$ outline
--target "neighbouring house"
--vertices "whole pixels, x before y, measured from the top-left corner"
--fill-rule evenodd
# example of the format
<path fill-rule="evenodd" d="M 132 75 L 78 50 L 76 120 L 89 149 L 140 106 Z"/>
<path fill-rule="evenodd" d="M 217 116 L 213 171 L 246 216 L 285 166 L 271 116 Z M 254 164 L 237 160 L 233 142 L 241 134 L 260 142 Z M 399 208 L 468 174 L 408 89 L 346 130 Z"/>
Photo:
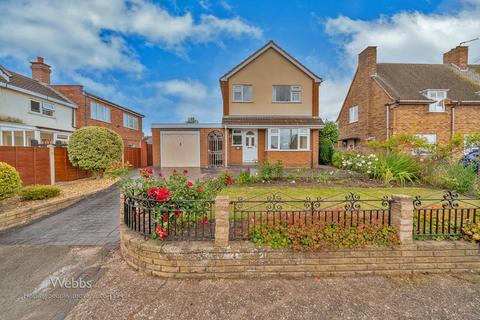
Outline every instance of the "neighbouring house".
<path fill-rule="evenodd" d="M 131 109 L 119 105 L 115 103 L 86 91 L 82 85 L 52 85 L 55 89 L 76 103 L 78 107 L 76 110 L 76 123 L 78 128 L 89 126 L 100 126 L 109 128 L 117 132 L 123 139 L 125 146 L 134 147 L 141 147 L 141 143 L 144 135 L 142 129 L 142 123 L 143 115 Z"/>
<path fill-rule="evenodd" d="M 378 63 L 376 47 L 368 47 L 359 54 L 358 67 L 337 120 L 340 131 L 340 146 L 350 149 L 362 149 L 369 140 L 383 141 L 395 135 L 403 134 L 416 135 L 424 138 L 430 143 L 446 144 L 456 134 L 466 135 L 480 131 L 480 65 L 468 64 L 468 46 L 458 46 L 443 55 L 443 64 Z"/>
<path fill-rule="evenodd" d="M 154 166 L 169 167 L 210 167 L 250 165 L 267 161 L 273 163 L 279 160 L 287 167 L 314 167 L 318 165 L 318 130 L 324 126 L 319 116 L 319 86 L 322 80 L 271 40 L 220 78 L 220 87 L 223 99 L 223 118 L 221 123 L 174 124 L 152 123 L 153 159 Z"/>
<path fill-rule="evenodd" d="M 57 142 L 66 143 L 75 128 L 75 113 L 77 109 L 77 105 L 61 93 L 50 86 L 50 67 L 44 63 L 43 58 L 39 57 L 36 61 L 31 62 L 32 78 L 28 77 L 6 69 L 0 65 L 0 146 L 30 146 L 35 143 L 42 144 L 51 144 Z"/>

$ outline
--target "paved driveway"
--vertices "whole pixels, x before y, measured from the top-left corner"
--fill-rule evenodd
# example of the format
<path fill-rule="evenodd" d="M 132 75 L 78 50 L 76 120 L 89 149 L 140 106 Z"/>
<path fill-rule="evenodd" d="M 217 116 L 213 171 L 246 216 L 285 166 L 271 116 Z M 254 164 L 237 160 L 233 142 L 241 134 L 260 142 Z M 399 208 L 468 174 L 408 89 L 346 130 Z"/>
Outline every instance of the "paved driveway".
<path fill-rule="evenodd" d="M 78 280 L 96 282 L 103 272 L 102 266 L 106 257 L 112 248 L 118 247 L 119 237 L 119 192 L 116 187 L 112 187 L 59 212 L 22 227 L 0 233 L 0 319 L 63 319 L 90 288 L 79 284 Z"/>

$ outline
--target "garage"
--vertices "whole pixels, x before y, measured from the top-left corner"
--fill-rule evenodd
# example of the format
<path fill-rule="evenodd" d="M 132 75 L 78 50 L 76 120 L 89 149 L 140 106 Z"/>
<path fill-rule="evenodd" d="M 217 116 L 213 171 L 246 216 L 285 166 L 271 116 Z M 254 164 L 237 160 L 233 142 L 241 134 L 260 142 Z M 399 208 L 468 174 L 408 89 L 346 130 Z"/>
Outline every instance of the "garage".
<path fill-rule="evenodd" d="M 161 167 L 200 167 L 200 136 L 199 131 L 163 131 L 161 134 L 161 139 L 160 143 L 161 149 Z"/>

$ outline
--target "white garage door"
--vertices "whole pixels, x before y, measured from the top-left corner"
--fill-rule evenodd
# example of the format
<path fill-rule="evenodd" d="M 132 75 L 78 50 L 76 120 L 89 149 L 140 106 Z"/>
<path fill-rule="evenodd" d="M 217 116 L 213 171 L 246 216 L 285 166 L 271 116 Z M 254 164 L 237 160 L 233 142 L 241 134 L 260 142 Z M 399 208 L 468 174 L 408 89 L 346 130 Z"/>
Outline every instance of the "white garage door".
<path fill-rule="evenodd" d="M 200 167 L 200 136 L 198 131 L 173 132 L 161 132 L 161 160 L 160 162 L 162 167 Z"/>

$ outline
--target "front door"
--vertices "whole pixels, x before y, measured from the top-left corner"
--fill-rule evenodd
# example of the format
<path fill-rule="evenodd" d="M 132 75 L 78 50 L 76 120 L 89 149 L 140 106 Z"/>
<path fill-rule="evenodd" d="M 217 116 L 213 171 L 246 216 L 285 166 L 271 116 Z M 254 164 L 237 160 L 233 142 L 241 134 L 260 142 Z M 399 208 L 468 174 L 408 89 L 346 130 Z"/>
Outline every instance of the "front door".
<path fill-rule="evenodd" d="M 257 153 L 258 155 L 257 148 L 257 130 L 247 130 L 243 132 L 244 137 L 243 138 L 243 163 L 249 164 L 250 163 L 255 163 L 257 160 Z"/>

